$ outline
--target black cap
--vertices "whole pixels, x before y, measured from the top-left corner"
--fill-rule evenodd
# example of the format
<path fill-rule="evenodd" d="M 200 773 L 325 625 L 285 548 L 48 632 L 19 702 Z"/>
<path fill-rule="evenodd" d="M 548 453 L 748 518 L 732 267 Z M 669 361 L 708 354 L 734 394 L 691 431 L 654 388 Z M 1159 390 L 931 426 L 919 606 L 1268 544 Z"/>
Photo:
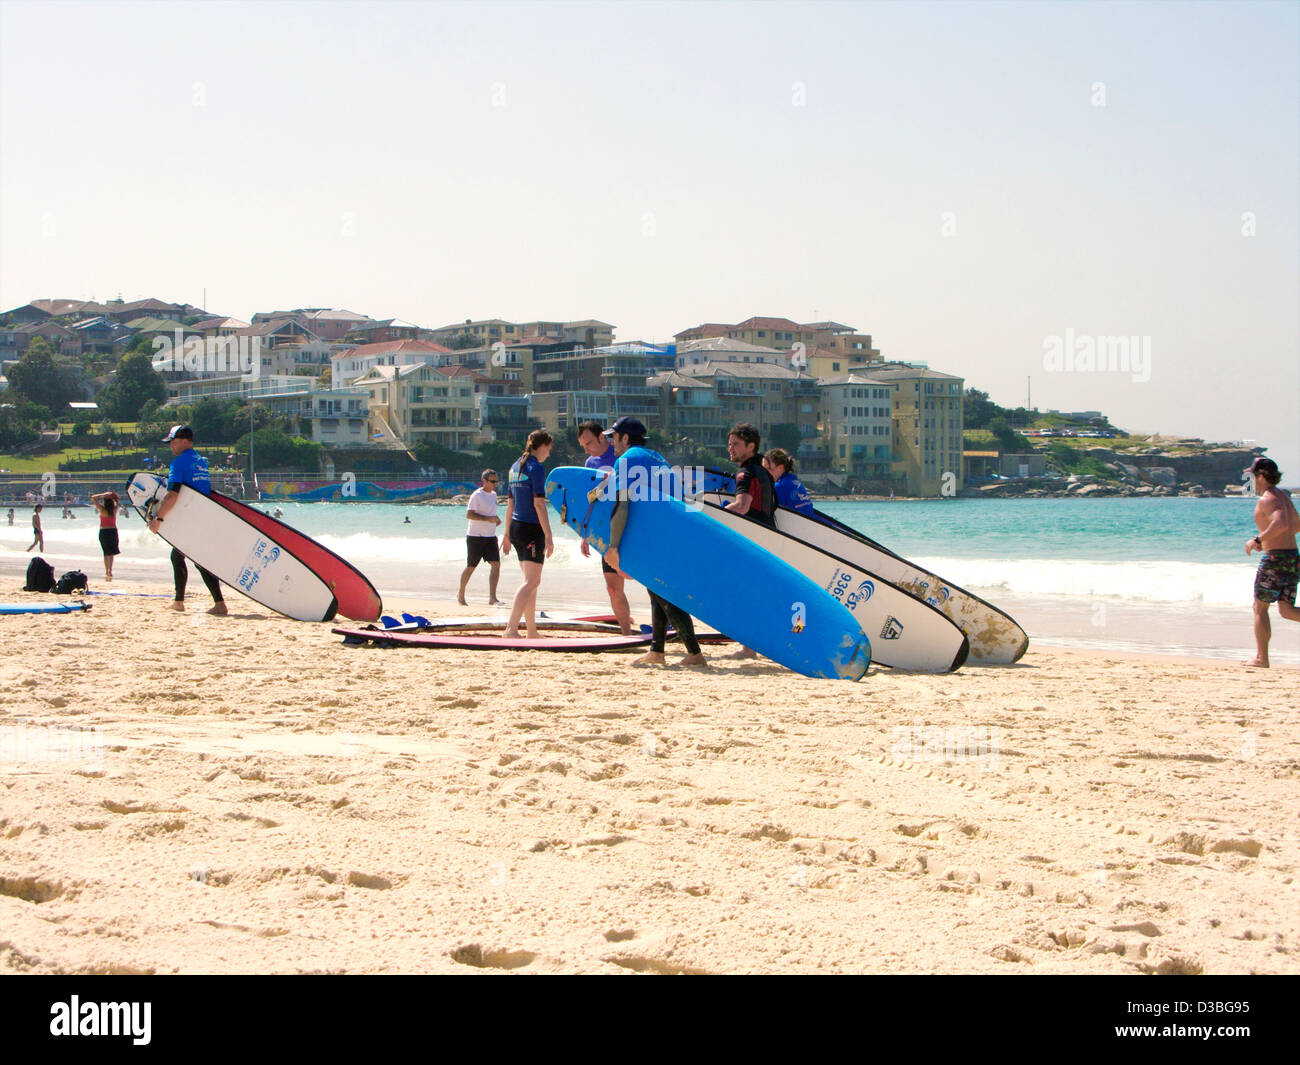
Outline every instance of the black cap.
<path fill-rule="evenodd" d="M 1279 476 L 1279 469 L 1276 462 L 1272 459 L 1264 456 L 1258 456 L 1252 463 L 1248 471 L 1252 474 L 1258 474 L 1263 473 L 1272 476 Z"/>
<path fill-rule="evenodd" d="M 174 439 L 181 438 L 193 440 L 193 431 L 191 427 L 187 425 L 175 425 L 170 430 L 168 434 L 163 438 L 162 442 L 169 442 Z"/>
<path fill-rule="evenodd" d="M 612 426 L 604 431 L 603 436 L 611 438 L 616 434 L 625 435 L 634 440 L 644 440 L 647 435 L 646 427 L 639 419 L 629 416 L 624 416 L 615 421 Z"/>

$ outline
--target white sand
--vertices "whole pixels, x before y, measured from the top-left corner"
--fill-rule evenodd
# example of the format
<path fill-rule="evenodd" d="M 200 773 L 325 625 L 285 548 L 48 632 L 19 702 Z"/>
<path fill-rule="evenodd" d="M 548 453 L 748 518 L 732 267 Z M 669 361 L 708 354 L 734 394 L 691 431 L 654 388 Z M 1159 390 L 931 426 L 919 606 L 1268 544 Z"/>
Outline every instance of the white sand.
<path fill-rule="evenodd" d="M 806 680 L 770 663 L 721 662 L 710 670 L 632 670 L 628 656 L 453 652 L 344 647 L 327 625 L 294 624 L 240 599 L 231 618 L 207 618 L 204 588 L 192 579 L 192 614 L 176 618 L 153 599 L 97 597 L 88 616 L 0 617 L 0 972 L 472 972 L 476 966 L 532 972 L 1298 972 L 1297 790 L 1300 779 L 1300 686 L 1297 671 L 1250 672 L 1225 663 L 1032 649 L 1020 666 L 927 678 L 874 669 L 860 684 Z M 457 608 L 415 601 L 386 603 L 386 610 L 457 613 Z"/>

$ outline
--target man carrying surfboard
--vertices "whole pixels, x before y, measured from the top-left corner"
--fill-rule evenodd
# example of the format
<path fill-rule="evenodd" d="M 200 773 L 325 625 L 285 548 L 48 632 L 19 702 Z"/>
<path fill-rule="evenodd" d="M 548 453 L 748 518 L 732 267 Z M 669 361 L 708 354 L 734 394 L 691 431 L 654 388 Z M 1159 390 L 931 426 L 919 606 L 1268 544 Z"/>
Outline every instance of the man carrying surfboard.
<path fill-rule="evenodd" d="M 207 460 L 193 449 L 193 429 L 187 425 L 175 425 L 162 440 L 168 444 L 173 457 L 168 474 L 168 490 L 148 528 L 157 535 L 168 513 L 177 503 L 181 486 L 187 485 L 206 496 L 211 494 L 210 475 Z M 184 599 L 188 576 L 186 556 L 173 546 L 170 556 L 174 574 L 175 600 L 167 606 L 169 610 L 184 611 Z M 215 576 L 196 563 L 196 567 L 215 603 L 207 613 L 220 616 L 228 614 L 219 583 Z"/>
<path fill-rule="evenodd" d="M 723 508 L 775 529 L 776 492 L 772 475 L 765 469 L 759 456 L 760 434 L 758 429 L 749 423 L 741 423 L 731 428 L 728 439 L 728 456 L 740 466 L 735 475 L 736 497 Z M 741 659 L 758 658 L 758 653 L 744 645 L 730 657 Z"/>
<path fill-rule="evenodd" d="M 578 428 L 578 440 L 588 457 L 584 463 L 585 468 L 600 469 L 612 469 L 616 460 L 616 450 L 609 440 L 602 425 L 595 421 L 583 421 Z M 630 607 L 624 587 L 625 576 L 602 558 L 602 569 L 612 610 L 624 635 L 631 635 L 634 631 Z M 590 557 L 590 545 L 583 539 L 580 550 L 584 557 Z"/>
<path fill-rule="evenodd" d="M 603 556 L 607 565 L 618 571 L 618 548 L 625 530 L 631 505 L 635 501 L 642 505 L 654 503 L 654 485 L 663 488 L 672 484 L 671 474 L 661 475 L 656 470 L 670 471 L 669 465 L 664 457 L 646 446 L 646 428 L 639 419 L 626 416 L 617 420 L 603 435 L 611 439 L 616 458 L 613 475 L 617 496 L 610 522 L 610 546 Z M 660 665 L 666 662 L 664 652 L 669 622 L 676 630 L 689 653 L 678 664 L 691 666 L 707 664 L 695 635 L 693 621 L 688 614 L 647 588 L 652 607 L 652 632 L 651 651 L 633 661 L 633 665 Z M 629 485 L 635 476 L 632 470 L 642 469 L 643 485 L 650 486 L 649 499 L 643 502 L 630 498 Z"/>

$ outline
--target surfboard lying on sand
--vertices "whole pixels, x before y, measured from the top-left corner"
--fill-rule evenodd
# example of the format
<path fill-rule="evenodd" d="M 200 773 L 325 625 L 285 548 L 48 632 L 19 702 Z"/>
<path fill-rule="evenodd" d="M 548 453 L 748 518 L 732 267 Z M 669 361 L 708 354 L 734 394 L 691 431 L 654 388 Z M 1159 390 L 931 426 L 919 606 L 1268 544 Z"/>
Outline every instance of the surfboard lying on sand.
<path fill-rule="evenodd" d="M 328 621 L 336 615 L 337 598 L 324 577 L 313 570 L 289 548 L 215 500 L 183 484 L 174 507 L 168 513 L 159 531 L 165 541 L 222 581 L 266 607 L 291 618 L 307 621 Z M 136 473 L 125 488 L 129 500 L 148 522 L 167 491 L 166 483 L 150 473 Z"/>
<path fill-rule="evenodd" d="M 86 611 L 90 609 L 92 604 L 79 602 L 77 603 L 45 604 L 0 604 L 0 615 L 39 614 L 63 614 Z"/>
<path fill-rule="evenodd" d="M 686 612 L 767 657 L 808 677 L 859 680 L 870 663 L 871 641 L 851 613 L 808 577 L 698 510 L 688 509 L 680 499 L 633 502 L 619 550 L 619 568 L 648 588 Z M 598 470 L 563 466 L 550 472 L 546 482 L 546 496 L 563 521 L 602 554 L 608 549 L 613 493 L 596 491 L 606 477 Z"/>
<path fill-rule="evenodd" d="M 412 647 L 475 650 L 534 650 L 568 652 L 599 652 L 634 649 L 648 645 L 652 637 L 648 631 L 626 637 L 617 630 L 590 624 L 580 625 L 573 623 L 539 623 L 538 628 L 544 635 L 537 639 L 511 638 L 489 634 L 493 629 L 480 623 L 455 632 L 448 628 L 432 631 L 415 631 L 400 629 L 335 627 L 332 632 L 343 636 L 345 644 L 370 644 L 386 647 Z M 496 631 L 504 630 L 504 623 L 497 623 Z"/>
<path fill-rule="evenodd" d="M 875 663 L 914 672 L 945 673 L 959 669 L 969 654 L 969 642 L 961 629 L 936 608 L 895 587 L 875 573 L 782 532 L 726 510 L 704 496 L 705 513 L 777 557 L 816 582 L 850 610 L 871 639 Z"/>
<path fill-rule="evenodd" d="M 1009 665 L 1019 660 L 1027 651 L 1029 639 L 1021 626 L 1005 612 L 972 593 L 889 550 L 864 534 L 818 510 L 814 519 L 785 508 L 778 508 L 776 514 L 777 529 L 795 538 L 875 572 L 897 588 L 935 607 L 962 629 L 970 643 L 969 661 L 980 665 Z M 734 492 L 734 478 L 719 471 L 706 471 L 704 501 L 721 503 Z"/>

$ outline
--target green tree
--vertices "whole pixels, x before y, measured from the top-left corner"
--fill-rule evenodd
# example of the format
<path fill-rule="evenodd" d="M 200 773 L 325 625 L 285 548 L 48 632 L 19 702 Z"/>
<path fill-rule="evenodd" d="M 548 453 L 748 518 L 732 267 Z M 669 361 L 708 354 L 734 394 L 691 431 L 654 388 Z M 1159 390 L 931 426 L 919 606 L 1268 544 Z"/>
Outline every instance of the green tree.
<path fill-rule="evenodd" d="M 167 408 L 162 408 L 160 403 L 152 399 L 145 402 L 139 413 L 136 434 L 136 443 L 142 446 L 149 447 L 160 441 L 172 424 L 176 424 L 172 419 L 178 415 L 178 410 Z"/>
<path fill-rule="evenodd" d="M 271 466 L 295 470 L 312 471 L 319 469 L 319 461 L 323 446 L 300 437 L 292 438 L 276 429 L 257 429 L 254 436 L 255 460 L 259 469 Z M 249 434 L 245 433 L 235 445 L 236 453 L 246 457 L 249 452 Z"/>
<path fill-rule="evenodd" d="M 980 429 L 989 428 L 992 418 L 1000 412 L 1001 408 L 990 401 L 988 393 L 973 388 L 965 390 L 963 408 L 963 426 L 967 429 Z"/>
<path fill-rule="evenodd" d="M 31 403 L 43 405 L 55 412 L 63 412 L 69 402 L 79 399 L 81 389 L 69 363 L 59 355 L 48 341 L 41 337 L 34 337 L 18 363 L 9 367 L 6 372 L 12 391 Z"/>
<path fill-rule="evenodd" d="M 98 402 L 108 417 L 124 421 L 137 421 L 146 403 L 152 401 L 160 406 L 166 399 L 166 388 L 160 375 L 154 370 L 150 355 L 137 349 L 125 354 L 118 364 L 113 380 L 99 393 Z"/>
<path fill-rule="evenodd" d="M 481 346 L 480 340 L 471 334 L 466 332 L 462 332 L 452 339 L 448 346 L 450 350 L 467 350 Z"/>
<path fill-rule="evenodd" d="M 190 420 L 190 424 L 194 431 L 196 440 L 200 440 L 207 444 L 218 443 L 227 443 L 239 437 L 239 433 L 231 433 L 228 418 L 228 405 L 212 397 L 204 397 L 195 404 Z"/>
<path fill-rule="evenodd" d="M 494 468 L 503 478 L 509 469 L 521 456 L 525 447 L 525 441 L 513 442 L 499 440 L 481 445 L 479 452 L 482 468 Z"/>
<path fill-rule="evenodd" d="M 25 413 L 20 411 L 18 405 L 11 403 L 0 404 L 0 450 L 11 451 L 36 441 L 38 435 L 35 425 Z"/>

